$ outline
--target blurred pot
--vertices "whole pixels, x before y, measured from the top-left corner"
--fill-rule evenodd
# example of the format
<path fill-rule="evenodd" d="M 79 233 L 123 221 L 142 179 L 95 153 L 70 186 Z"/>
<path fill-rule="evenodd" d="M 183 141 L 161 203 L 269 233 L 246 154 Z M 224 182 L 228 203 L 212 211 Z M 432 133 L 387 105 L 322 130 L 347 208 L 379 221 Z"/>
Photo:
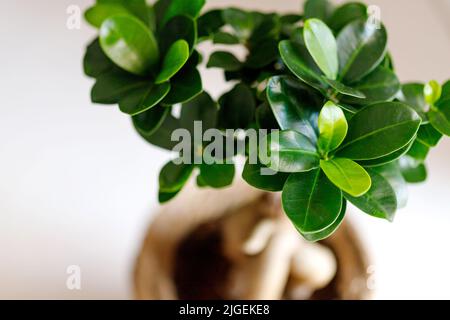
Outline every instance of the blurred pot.
<path fill-rule="evenodd" d="M 246 185 L 241 181 L 229 189 L 219 190 L 188 188 L 174 201 L 163 207 L 155 217 L 148 231 L 136 264 L 134 278 L 135 298 L 140 299 L 249 299 L 369 299 L 367 284 L 367 259 L 358 237 L 347 221 L 332 237 L 317 244 L 308 243 L 297 233 L 283 213 L 280 203 L 279 195 L 260 192 Z"/>

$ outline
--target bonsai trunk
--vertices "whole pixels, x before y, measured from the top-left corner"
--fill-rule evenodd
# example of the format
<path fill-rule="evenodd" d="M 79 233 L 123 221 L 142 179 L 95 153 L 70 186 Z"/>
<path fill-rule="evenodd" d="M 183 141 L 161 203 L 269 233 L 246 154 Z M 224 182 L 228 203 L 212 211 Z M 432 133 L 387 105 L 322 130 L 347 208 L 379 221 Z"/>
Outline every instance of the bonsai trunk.
<path fill-rule="evenodd" d="M 231 188 L 220 190 L 201 190 L 189 188 L 176 200 L 165 207 L 158 213 L 150 227 L 138 258 L 135 271 L 135 296 L 139 299 L 294 299 L 362 299 L 368 297 L 366 268 L 366 258 L 357 236 L 349 224 L 345 222 L 331 238 L 316 244 L 305 242 L 282 212 L 279 195 L 260 192 L 240 182 Z"/>

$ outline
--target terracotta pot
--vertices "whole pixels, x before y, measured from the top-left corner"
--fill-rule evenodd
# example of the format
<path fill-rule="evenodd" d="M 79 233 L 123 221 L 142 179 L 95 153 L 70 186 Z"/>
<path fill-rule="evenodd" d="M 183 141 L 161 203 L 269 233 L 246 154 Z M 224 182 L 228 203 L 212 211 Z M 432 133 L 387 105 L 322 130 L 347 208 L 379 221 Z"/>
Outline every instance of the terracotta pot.
<path fill-rule="evenodd" d="M 140 299 L 297 299 L 364 299 L 369 297 L 367 286 L 367 261 L 361 242 L 349 223 L 345 222 L 333 236 L 320 243 L 321 249 L 315 245 L 314 250 L 329 251 L 334 256 L 335 268 L 332 277 L 320 280 L 320 276 L 311 287 L 308 276 L 301 282 L 292 269 L 294 255 L 311 249 L 311 244 L 305 242 L 285 217 L 282 211 L 278 195 L 260 192 L 240 182 L 231 188 L 220 190 L 200 190 L 190 187 L 180 195 L 178 199 L 164 207 L 156 215 L 147 233 L 136 264 L 134 278 L 135 298 Z M 315 261 L 315 267 L 308 262 L 312 271 L 323 269 L 326 259 Z M 253 231 L 256 225 L 260 225 L 259 231 Z M 248 240 L 250 234 L 258 234 L 252 238 Z M 303 255 L 301 259 L 309 259 L 307 255 Z M 312 274 L 312 278 L 317 278 L 317 274 Z"/>

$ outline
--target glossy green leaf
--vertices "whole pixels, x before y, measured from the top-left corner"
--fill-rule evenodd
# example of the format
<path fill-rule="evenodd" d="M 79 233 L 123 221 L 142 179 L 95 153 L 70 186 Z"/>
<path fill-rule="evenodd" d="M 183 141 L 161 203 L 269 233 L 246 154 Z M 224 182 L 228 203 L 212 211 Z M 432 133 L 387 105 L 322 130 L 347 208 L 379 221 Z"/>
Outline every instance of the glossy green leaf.
<path fill-rule="evenodd" d="M 428 112 L 429 108 L 425 100 L 424 93 L 424 85 L 419 83 L 410 83 L 402 85 L 401 90 L 397 95 L 397 99 L 409 105 L 420 115 L 423 120 L 427 120 L 427 116 L 426 113 Z"/>
<path fill-rule="evenodd" d="M 340 79 L 344 79 L 344 83 L 351 83 L 361 79 L 372 71 L 382 62 L 387 50 L 387 34 L 383 25 L 378 29 L 368 21 L 360 20 L 356 20 L 345 27 L 339 34 L 337 38 L 337 43 L 339 59 L 340 73 Z"/>
<path fill-rule="evenodd" d="M 282 201 L 284 210 L 297 229 L 302 233 L 316 233 L 325 230 L 336 222 L 341 212 L 342 204 L 342 193 L 337 187 L 332 184 L 321 170 L 317 169 L 308 172 L 292 174 L 287 180 L 282 193 Z"/>
<path fill-rule="evenodd" d="M 418 132 L 417 139 L 417 140 L 426 145 L 430 147 L 434 147 L 437 146 L 443 135 L 438 131 L 430 124 L 426 124 L 421 126 Z"/>
<path fill-rule="evenodd" d="M 401 87 L 400 83 L 396 75 L 390 70 L 380 65 L 378 68 L 356 83 L 352 84 L 352 88 L 357 90 L 366 96 L 364 99 L 357 99 L 349 97 L 343 97 L 342 101 L 355 104 L 365 104 L 374 103 L 392 100 L 398 93 Z"/>
<path fill-rule="evenodd" d="M 369 175 L 364 168 L 359 165 L 355 162 L 351 160 L 343 158 L 336 158 L 329 160 L 320 160 L 320 166 L 330 181 L 345 192 L 355 197 L 363 196 L 371 187 L 371 180 Z"/>
<path fill-rule="evenodd" d="M 93 103 L 110 104 L 115 104 L 117 103 L 130 92 L 136 89 L 149 85 L 148 80 L 131 75 L 121 70 L 114 70 L 100 75 L 91 91 L 91 99 Z"/>
<path fill-rule="evenodd" d="M 280 19 L 277 14 L 265 14 L 258 18 L 256 20 L 255 28 L 254 28 L 248 41 L 249 47 L 255 48 L 259 47 L 264 42 L 268 40 L 278 40 L 281 26 Z"/>
<path fill-rule="evenodd" d="M 231 53 L 223 51 L 217 51 L 219 52 L 215 52 L 211 55 L 207 65 L 208 68 L 220 68 L 226 71 L 234 71 L 238 70 L 242 68 L 242 63 Z"/>
<path fill-rule="evenodd" d="M 303 32 L 304 40 L 307 48 L 316 63 L 328 79 L 335 80 L 337 77 L 339 67 L 338 64 L 338 57 L 336 40 L 331 30 L 327 26 L 327 25 L 320 20 L 316 19 L 309 19 L 305 21 Z"/>
<path fill-rule="evenodd" d="M 400 159 L 399 164 L 400 164 L 401 172 L 405 180 L 409 183 L 421 183 L 427 180 L 427 170 L 424 164 L 418 164 L 416 160 L 408 156 L 405 156 Z"/>
<path fill-rule="evenodd" d="M 93 27 L 100 28 L 103 22 L 110 17 L 115 15 L 122 14 L 122 15 L 131 13 L 128 10 L 122 6 L 117 4 L 98 4 L 88 9 L 85 13 L 85 18 Z"/>
<path fill-rule="evenodd" d="M 254 118 L 256 108 L 256 104 L 253 93 L 247 85 L 240 83 L 233 88 L 232 90 L 225 94 L 218 100 L 221 107 L 219 113 L 219 127 L 227 129 L 246 129 L 250 123 Z"/>
<path fill-rule="evenodd" d="M 259 69 L 265 67 L 274 62 L 278 59 L 279 55 L 278 46 L 278 41 L 273 39 L 268 39 L 268 40 L 260 42 L 249 54 L 245 63 L 246 67 L 254 69 Z"/>
<path fill-rule="evenodd" d="M 170 112 L 170 108 L 164 107 L 159 105 L 133 117 L 132 119 L 136 129 L 142 134 L 148 136 L 152 135 L 159 129 Z"/>
<path fill-rule="evenodd" d="M 265 102 L 259 106 L 256 110 L 255 116 L 257 125 L 259 129 L 268 129 L 266 130 L 275 129 L 279 129 L 279 126 L 275 117 L 272 110 L 267 102 Z"/>
<path fill-rule="evenodd" d="M 225 23 L 222 16 L 222 10 L 218 9 L 213 10 L 209 11 L 199 17 L 197 21 L 198 27 L 198 34 L 199 38 L 205 38 L 210 37 L 219 31 L 224 24 Z"/>
<path fill-rule="evenodd" d="M 320 134 L 318 142 L 319 149 L 323 152 L 327 153 L 334 150 L 338 148 L 345 138 L 348 130 L 348 124 L 346 119 L 344 113 L 340 107 L 333 103 L 334 102 L 328 101 L 322 109 L 319 116 L 318 123 L 319 130 Z"/>
<path fill-rule="evenodd" d="M 178 119 L 174 117 L 169 113 L 164 117 L 161 125 L 157 128 L 148 133 L 140 128 L 140 123 L 136 119 L 136 117 L 133 117 L 133 123 L 138 134 L 149 143 L 160 148 L 171 151 L 178 145 L 179 141 L 172 141 L 172 134 L 175 130 L 180 128 L 181 126 Z M 149 112 L 158 107 L 156 107 L 146 111 Z M 141 113 L 138 117 L 142 115 Z M 169 110 L 172 108 L 168 108 Z"/>
<path fill-rule="evenodd" d="M 235 31 L 239 38 L 245 39 L 249 38 L 253 29 L 255 25 L 255 22 L 251 13 L 235 8 L 228 8 L 222 11 L 222 16 L 226 24 L 230 25 Z"/>
<path fill-rule="evenodd" d="M 433 105 L 440 99 L 442 92 L 442 88 L 438 82 L 434 80 L 432 80 L 425 85 L 424 90 L 424 94 L 425 100 L 429 105 Z"/>
<path fill-rule="evenodd" d="M 151 7 L 147 5 L 146 0 L 97 0 L 97 6 L 111 6 L 122 7 L 128 11 L 125 13 L 131 14 L 138 18 L 149 27 L 154 27 L 153 15 L 153 11 Z M 102 24 L 100 23 L 98 27 Z"/>
<path fill-rule="evenodd" d="M 218 44 L 227 44 L 231 45 L 235 44 L 239 44 L 240 42 L 239 38 L 234 35 L 233 34 L 221 31 L 214 34 L 213 39 L 213 43 Z"/>
<path fill-rule="evenodd" d="M 318 90 L 325 93 L 328 86 L 321 76 L 321 71 L 314 62 L 304 45 L 286 40 L 284 40 L 279 43 L 279 50 L 282 59 L 290 71 L 300 79 Z"/>
<path fill-rule="evenodd" d="M 284 76 L 277 76 L 270 79 L 267 88 L 267 97 L 275 117 L 282 130 L 294 130 L 301 133 L 306 136 L 314 143 L 318 140 L 318 117 L 322 104 L 321 97 L 312 92 L 303 84 L 292 78 Z"/>
<path fill-rule="evenodd" d="M 450 99 L 443 100 L 441 99 L 436 105 L 436 107 L 429 111 L 428 115 L 430 122 L 434 128 L 444 135 L 450 136 Z"/>
<path fill-rule="evenodd" d="M 320 159 L 315 145 L 304 135 L 295 131 L 281 131 L 270 134 L 269 139 L 269 144 L 270 164 L 266 164 L 269 168 L 279 172 L 291 173 L 309 171 L 319 167 L 319 161 Z"/>
<path fill-rule="evenodd" d="M 371 169 L 379 174 L 385 178 L 389 183 L 393 189 L 396 195 L 397 203 L 397 209 L 406 207 L 408 200 L 408 187 L 406 182 L 402 174 L 400 166 L 398 162 L 399 161 L 395 161 L 385 165 L 372 168 Z"/>
<path fill-rule="evenodd" d="M 200 168 L 201 180 L 206 184 L 211 187 L 216 188 L 223 188 L 231 185 L 233 181 L 235 174 L 235 168 L 234 164 L 209 164 L 201 163 Z"/>
<path fill-rule="evenodd" d="M 187 16 L 177 16 L 168 21 L 164 28 L 160 32 L 158 36 L 158 40 L 161 56 L 165 56 L 166 54 L 173 44 L 181 39 L 185 40 L 188 43 L 191 54 L 192 53 L 196 44 L 197 40 L 197 26 L 195 21 L 191 18 Z"/>
<path fill-rule="evenodd" d="M 407 154 L 410 157 L 414 159 L 420 163 L 423 163 L 426 159 L 430 150 L 430 147 L 424 144 L 418 140 L 415 140 Z"/>
<path fill-rule="evenodd" d="M 367 20 L 367 7 L 362 3 L 358 3 L 347 3 L 339 7 L 335 10 L 331 16 L 326 22 L 333 31 L 338 32 L 348 24 L 355 20 Z"/>
<path fill-rule="evenodd" d="M 332 224 L 328 227 L 321 231 L 313 233 L 301 233 L 300 231 L 301 234 L 307 241 L 312 242 L 317 242 L 325 239 L 332 235 L 340 226 L 342 223 L 345 217 L 347 208 L 347 203 L 345 199 L 342 199 L 342 203 L 341 212 L 340 212 L 337 220 Z"/>
<path fill-rule="evenodd" d="M 160 84 L 169 80 L 185 65 L 189 58 L 189 47 L 188 43 L 184 40 L 179 40 L 174 42 L 168 51 L 163 61 L 162 68 L 155 81 L 156 84 Z"/>
<path fill-rule="evenodd" d="M 180 191 L 172 193 L 169 193 L 159 192 L 158 197 L 159 203 L 163 204 L 168 202 L 172 200 L 178 195 L 181 190 Z"/>
<path fill-rule="evenodd" d="M 358 161 L 359 164 L 365 167 L 377 167 L 379 166 L 388 164 L 397 160 L 407 153 L 411 147 L 414 141 L 414 138 L 410 143 L 406 145 L 402 148 L 392 153 L 382 157 L 374 159 Z"/>
<path fill-rule="evenodd" d="M 411 108 L 403 103 L 395 102 L 386 102 L 371 105 L 363 109 L 353 116 L 349 123 L 349 130 L 346 138 L 337 153 L 339 157 L 343 157 L 355 160 L 367 160 L 376 159 L 390 154 L 400 149 L 409 143 L 415 136 L 421 123 L 419 115 Z"/>
<path fill-rule="evenodd" d="M 308 0 L 305 2 L 304 9 L 304 15 L 306 19 L 315 18 L 325 21 L 326 21 L 331 14 L 333 10 L 333 6 L 331 4 L 329 0 Z"/>
<path fill-rule="evenodd" d="M 441 99 L 446 100 L 449 98 L 450 98 L 450 80 L 447 81 L 447 82 L 442 85 L 442 90 Z"/>
<path fill-rule="evenodd" d="M 216 127 L 217 123 L 218 113 L 218 107 L 216 102 L 212 99 L 208 93 L 203 92 L 192 100 L 186 103 L 182 106 L 180 117 L 180 123 L 182 127 L 189 130 L 193 134 L 195 133 L 194 128 L 194 121 L 201 121 L 203 131 Z"/>
<path fill-rule="evenodd" d="M 104 21 L 100 30 L 100 43 L 103 50 L 108 57 L 117 65 L 125 70 L 138 75 L 147 75 L 151 70 L 159 61 L 159 54 L 158 45 L 152 32 L 139 20 L 131 16 L 123 15 L 111 17 Z"/>
<path fill-rule="evenodd" d="M 195 66 L 190 66 L 186 65 L 170 80 L 171 88 L 169 93 L 161 103 L 169 105 L 174 105 L 180 103 L 184 103 L 194 98 L 201 93 L 203 89 L 201 76 L 199 72 Z"/>
<path fill-rule="evenodd" d="M 374 217 L 388 220 L 389 221 L 393 221 L 397 208 L 397 199 L 395 191 L 387 179 L 380 174 L 370 169 L 368 170 L 372 182 L 370 190 L 364 195 L 359 197 L 355 197 L 348 194 L 344 194 L 345 198 L 361 210 L 366 213 Z"/>
<path fill-rule="evenodd" d="M 113 62 L 104 54 L 100 46 L 99 40 L 95 39 L 87 48 L 83 61 L 83 65 L 85 74 L 90 77 L 97 78 L 102 75 L 117 68 Z"/>
<path fill-rule="evenodd" d="M 182 0 L 171 0 L 170 3 L 166 9 L 163 17 L 161 21 L 162 26 L 175 16 L 179 16 L 183 15 L 188 16 L 192 18 L 197 18 L 201 10 L 205 4 L 206 0 L 188 0 L 190 1 Z"/>
<path fill-rule="evenodd" d="M 290 175 L 286 173 L 277 172 L 272 170 L 258 162 L 257 164 L 250 164 L 248 159 L 247 161 L 242 174 L 243 179 L 250 185 L 256 188 L 267 191 L 272 192 L 278 192 L 282 190 L 286 181 Z"/>
<path fill-rule="evenodd" d="M 342 95 L 345 96 L 356 98 L 364 99 L 365 98 L 365 94 L 358 90 L 354 88 L 347 86 L 342 83 L 338 81 L 328 79 L 324 80 L 335 90 Z M 331 95 L 330 98 L 332 98 Z"/>
<path fill-rule="evenodd" d="M 160 173 L 159 178 L 159 188 L 160 192 L 165 193 L 175 193 L 181 190 L 189 178 L 193 170 L 194 166 L 185 164 L 176 164 L 172 161 L 169 161 L 163 168 Z"/>
<path fill-rule="evenodd" d="M 155 106 L 164 99 L 165 96 L 169 93 L 170 89 L 170 83 L 164 83 L 159 85 L 154 85 L 150 84 L 143 87 L 138 88 L 128 93 L 120 100 L 119 105 L 120 110 L 125 113 L 131 115 L 136 115 L 145 111 Z"/>

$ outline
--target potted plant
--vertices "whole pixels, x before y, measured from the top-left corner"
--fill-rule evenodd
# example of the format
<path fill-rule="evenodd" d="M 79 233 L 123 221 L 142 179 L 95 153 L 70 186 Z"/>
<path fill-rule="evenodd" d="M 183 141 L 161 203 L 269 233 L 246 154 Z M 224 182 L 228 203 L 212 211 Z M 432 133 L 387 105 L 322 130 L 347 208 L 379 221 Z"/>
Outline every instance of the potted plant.
<path fill-rule="evenodd" d="M 407 204 L 406 184 L 422 182 L 426 179 L 425 160 L 431 148 L 435 147 L 444 135 L 450 135 L 450 83 L 400 83 L 387 47 L 387 31 L 381 22 L 369 14 L 365 4 L 353 2 L 336 7 L 326 0 L 307 0 L 302 14 L 265 13 L 230 8 L 201 12 L 206 0 L 160 0 L 151 5 L 144 0 L 98 0 L 85 14 L 88 22 L 98 29 L 98 37 L 88 46 L 84 61 L 85 73 L 96 80 L 91 95 L 93 103 L 118 104 L 120 110 L 130 117 L 138 133 L 151 144 L 175 152 L 176 157 L 162 168 L 159 178 L 159 202 L 166 203 L 177 197 L 192 175 L 200 188 L 225 188 L 233 183 L 239 157 L 245 159 L 242 177 L 248 185 L 265 192 L 253 196 L 251 201 L 240 201 L 239 194 L 233 192 L 226 201 L 228 215 L 210 213 L 188 223 L 189 213 L 203 206 L 198 202 L 183 215 L 175 216 L 158 225 L 165 230 L 164 236 L 169 238 L 172 232 L 163 227 L 169 221 L 187 226 L 169 241 L 171 253 L 165 268 L 169 268 L 167 282 L 166 291 L 177 292 L 173 284 L 181 286 L 195 274 L 195 270 L 187 276 L 177 272 L 177 263 L 189 253 L 209 252 L 204 272 L 216 268 L 228 274 L 230 261 L 239 266 L 236 280 L 246 274 L 258 275 L 257 280 L 247 283 L 244 289 L 223 288 L 224 282 L 214 282 L 221 290 L 181 295 L 188 298 L 267 297 L 248 293 L 248 287 L 255 292 L 278 292 L 276 297 L 292 297 L 288 288 L 295 277 L 310 285 L 309 298 L 320 289 L 330 287 L 336 272 L 343 278 L 344 259 L 352 260 L 359 270 L 348 274 L 344 292 L 349 292 L 350 282 L 363 273 L 366 265 L 359 247 L 353 248 L 353 259 L 348 254 L 352 249 L 348 244 L 358 242 L 348 225 L 343 224 L 348 201 L 372 217 L 393 221 L 397 210 Z M 216 101 L 208 94 L 198 68 L 203 61 L 208 68 L 222 68 L 226 80 L 235 86 Z M 301 235 L 304 252 L 312 251 L 318 265 L 328 265 L 321 282 L 317 274 L 305 276 L 306 265 L 295 266 L 294 241 L 284 235 Z M 239 59 L 230 51 L 217 50 L 206 58 L 197 48 L 205 40 L 214 44 L 239 46 L 246 51 L 245 59 Z M 150 272 L 138 267 L 137 287 L 149 277 Z M 164 271 L 152 265 L 152 260 L 162 256 L 152 255 L 149 259 L 141 257 L 140 262 L 155 270 Z M 271 277 L 269 271 L 257 268 L 271 263 L 280 277 Z M 335 292 L 321 297 L 362 297 L 361 290 L 353 296 Z M 177 297 L 176 294 L 146 295 L 138 289 L 138 297 Z M 210 252 L 223 252 L 214 263 Z M 338 260 L 330 261 L 327 249 L 331 250 Z M 158 251 L 154 242 L 143 250 Z M 336 246 L 341 238 L 347 246 Z M 220 241 L 213 241 L 218 234 L 223 236 Z M 285 259 L 280 258 L 280 252 L 286 252 Z M 247 292 L 243 296 L 229 292 Z M 238 189 L 246 194 L 254 191 Z M 243 246 L 247 255 L 241 256 Z M 202 245 L 217 243 L 212 247 Z"/>

